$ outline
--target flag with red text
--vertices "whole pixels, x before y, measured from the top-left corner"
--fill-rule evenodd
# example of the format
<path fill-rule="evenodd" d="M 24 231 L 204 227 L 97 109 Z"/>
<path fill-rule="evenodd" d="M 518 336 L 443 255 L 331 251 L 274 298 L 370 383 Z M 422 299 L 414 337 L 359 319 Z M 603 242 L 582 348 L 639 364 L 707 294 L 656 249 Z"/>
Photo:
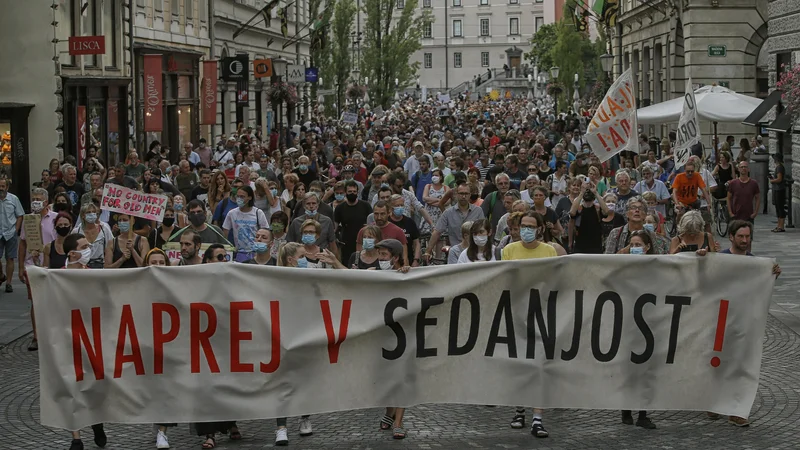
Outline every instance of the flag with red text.
<path fill-rule="evenodd" d="M 601 162 L 609 159 L 616 154 L 622 151 L 627 150 L 639 153 L 637 113 L 636 112 L 636 99 L 632 73 L 630 68 L 613 83 L 598 108 L 587 128 L 586 138 L 590 145 L 593 153 L 597 155 Z"/>

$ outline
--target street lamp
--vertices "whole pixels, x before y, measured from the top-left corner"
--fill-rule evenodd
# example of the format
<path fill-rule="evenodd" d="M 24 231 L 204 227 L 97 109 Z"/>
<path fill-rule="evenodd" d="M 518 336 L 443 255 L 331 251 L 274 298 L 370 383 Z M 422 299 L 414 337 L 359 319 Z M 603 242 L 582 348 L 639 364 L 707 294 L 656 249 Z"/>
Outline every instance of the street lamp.
<path fill-rule="evenodd" d="M 273 68 L 273 72 L 274 76 L 279 83 L 285 74 L 288 66 L 288 61 L 280 57 L 272 59 Z M 278 131 L 280 136 L 283 131 L 282 122 L 283 115 L 282 106 L 282 99 L 278 106 Z"/>
<path fill-rule="evenodd" d="M 580 107 L 580 96 L 579 91 L 580 87 L 579 82 L 579 76 L 576 72 L 574 75 L 574 86 L 573 101 L 574 99 L 573 106 L 573 111 L 577 114 Z"/>
<path fill-rule="evenodd" d="M 368 88 L 369 78 L 365 76 L 364 81 L 365 92 L 364 101 L 364 105 L 365 109 L 368 109 L 368 103 L 370 99 L 369 96 L 368 92 Z"/>
<path fill-rule="evenodd" d="M 611 74 L 614 56 L 608 53 L 599 56 L 602 70 L 608 75 L 609 81 L 611 80 Z"/>
<path fill-rule="evenodd" d="M 560 72 L 560 68 L 558 66 L 554 66 L 550 68 L 550 72 L 552 79 L 556 82 Z M 558 95 L 554 95 L 554 107 L 556 115 L 558 115 Z"/>
<path fill-rule="evenodd" d="M 399 101 L 399 79 L 397 78 L 396 77 L 394 81 L 395 83 L 395 100 Z"/>
<path fill-rule="evenodd" d="M 532 74 L 529 73 L 527 76 L 528 86 L 528 100 L 533 99 L 533 95 L 532 91 L 533 81 L 534 78 Z"/>
<path fill-rule="evenodd" d="M 416 83 L 417 99 L 421 101 L 420 81 L 420 78 L 419 75 L 416 79 Z"/>

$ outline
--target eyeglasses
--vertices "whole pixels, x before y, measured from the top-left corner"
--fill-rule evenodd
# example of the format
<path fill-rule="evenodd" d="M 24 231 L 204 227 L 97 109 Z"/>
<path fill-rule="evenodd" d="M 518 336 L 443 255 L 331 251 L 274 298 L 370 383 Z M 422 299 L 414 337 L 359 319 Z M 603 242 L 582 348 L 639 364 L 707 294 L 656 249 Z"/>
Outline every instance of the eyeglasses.
<path fill-rule="evenodd" d="M 220 262 L 225 261 L 226 259 L 226 255 L 224 254 L 218 254 L 213 258 Z"/>

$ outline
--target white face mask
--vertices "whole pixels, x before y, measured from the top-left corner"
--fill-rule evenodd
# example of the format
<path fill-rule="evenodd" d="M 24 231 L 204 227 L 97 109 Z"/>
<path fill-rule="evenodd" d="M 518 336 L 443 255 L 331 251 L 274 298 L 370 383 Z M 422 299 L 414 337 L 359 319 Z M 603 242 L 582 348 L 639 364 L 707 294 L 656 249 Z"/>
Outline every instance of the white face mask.
<path fill-rule="evenodd" d="M 90 259 L 91 253 L 91 248 L 87 248 L 79 251 L 80 255 L 81 255 L 79 260 L 76 262 L 82 265 L 87 265 Z"/>
<path fill-rule="evenodd" d="M 390 270 L 392 266 L 391 261 L 379 261 L 379 265 L 381 270 Z"/>
<path fill-rule="evenodd" d="M 478 247 L 482 247 L 486 245 L 488 241 L 488 236 L 473 236 L 473 239 L 475 243 Z"/>

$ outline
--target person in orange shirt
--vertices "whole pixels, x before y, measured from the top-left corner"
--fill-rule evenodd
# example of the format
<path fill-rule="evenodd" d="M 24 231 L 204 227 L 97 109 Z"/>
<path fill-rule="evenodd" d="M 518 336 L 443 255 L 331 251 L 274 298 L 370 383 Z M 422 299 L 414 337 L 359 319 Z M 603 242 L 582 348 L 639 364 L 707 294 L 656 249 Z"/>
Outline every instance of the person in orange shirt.
<path fill-rule="evenodd" d="M 678 220 L 679 220 L 686 208 L 696 209 L 700 209 L 700 203 L 698 199 L 698 192 L 702 193 L 709 205 L 711 204 L 708 190 L 701 176 L 695 173 L 696 168 L 694 162 L 688 161 L 684 167 L 684 172 L 677 175 L 672 185 L 674 202 L 679 215 Z"/>

